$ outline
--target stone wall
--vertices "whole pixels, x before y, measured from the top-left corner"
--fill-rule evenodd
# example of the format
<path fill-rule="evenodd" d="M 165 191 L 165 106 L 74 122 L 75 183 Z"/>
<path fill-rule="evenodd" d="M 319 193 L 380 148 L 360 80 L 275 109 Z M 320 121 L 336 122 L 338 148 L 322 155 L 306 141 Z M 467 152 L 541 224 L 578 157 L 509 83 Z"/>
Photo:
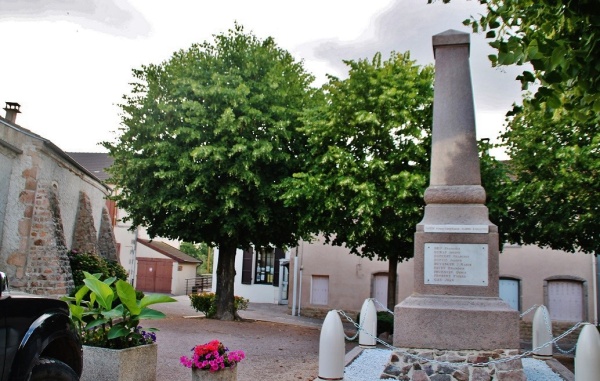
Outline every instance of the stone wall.
<path fill-rule="evenodd" d="M 80 252 L 98 255 L 99 251 L 97 237 L 97 233 L 94 222 L 92 206 L 89 197 L 84 192 L 80 192 L 76 221 L 74 228 L 72 244 L 72 249 Z"/>
<path fill-rule="evenodd" d="M 36 194 L 32 217 L 32 223 L 30 231 L 30 244 L 27 256 L 26 276 L 23 280 L 26 284 L 27 291 L 35 294 L 60 295 L 68 293 L 73 287 L 73 280 L 67 254 L 67 249 L 57 193 L 57 185 L 39 184 Z"/>
<path fill-rule="evenodd" d="M 67 254 L 71 248 L 105 255 L 112 260 L 116 257 L 116 243 L 110 227 L 110 218 L 107 227 L 104 215 L 106 211 L 105 201 L 110 189 L 83 169 L 66 154 L 50 142 L 0 117 L 0 160 L 3 176 L 0 188 L 0 214 L 3 218 L 0 227 L 0 270 L 7 273 L 12 288 L 37 294 L 52 295 L 66 294 L 74 287 Z"/>
<path fill-rule="evenodd" d="M 110 215 L 107 208 L 103 208 L 102 212 L 98 243 L 99 252 L 101 256 L 109 260 L 120 262 L 114 231 L 111 221 Z"/>

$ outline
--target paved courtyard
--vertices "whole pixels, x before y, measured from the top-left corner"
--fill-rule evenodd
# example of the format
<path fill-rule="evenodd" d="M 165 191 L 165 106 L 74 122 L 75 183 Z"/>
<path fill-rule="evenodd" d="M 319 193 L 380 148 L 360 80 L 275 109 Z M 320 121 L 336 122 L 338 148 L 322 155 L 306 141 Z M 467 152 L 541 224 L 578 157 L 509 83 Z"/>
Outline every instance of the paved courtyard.
<path fill-rule="evenodd" d="M 318 375 L 318 355 L 321 321 L 316 319 L 288 316 L 286 306 L 251 303 L 247 311 L 240 311 L 240 315 L 249 320 L 241 322 L 225 322 L 198 317 L 202 315 L 191 308 L 187 297 L 177 297 L 178 302 L 154 306 L 167 314 L 167 318 L 155 321 L 142 321 L 144 327 L 155 327 L 161 330 L 157 333 L 158 353 L 157 381 L 175 381 L 191 379 L 190 370 L 179 364 L 179 358 L 183 355 L 189 355 L 192 346 L 217 339 L 233 350 L 243 349 L 247 357 L 238 367 L 238 381 L 253 381 L 263 379 L 276 379 L 280 381 L 314 380 Z M 357 345 L 353 342 L 345 344 L 347 351 Z"/>

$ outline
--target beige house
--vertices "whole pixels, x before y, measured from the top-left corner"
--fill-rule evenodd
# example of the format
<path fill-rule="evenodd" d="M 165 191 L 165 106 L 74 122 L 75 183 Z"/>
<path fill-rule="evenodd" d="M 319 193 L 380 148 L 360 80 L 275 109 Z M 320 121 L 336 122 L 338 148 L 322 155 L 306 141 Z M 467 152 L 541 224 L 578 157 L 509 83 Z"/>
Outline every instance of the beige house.
<path fill-rule="evenodd" d="M 544 305 L 548 307 L 552 320 L 569 322 L 586 321 L 598 324 L 597 262 L 593 255 L 578 253 L 569 253 L 530 246 L 514 246 L 506 245 L 500 256 L 500 296 L 512 307 L 522 312 L 534 305 Z M 387 296 L 387 262 L 371 260 L 350 254 L 348 249 L 326 245 L 318 241 L 314 243 L 304 242 L 290 252 L 290 290 L 289 303 L 294 313 L 299 311 L 301 315 L 323 315 L 331 309 L 339 309 L 354 313 L 359 311 L 366 298 L 373 297 L 385 304 Z M 413 260 L 398 265 L 397 302 L 401 301 L 413 292 Z M 524 315 L 524 320 L 532 320 L 533 314 Z"/>
<path fill-rule="evenodd" d="M 143 291 L 165 293 L 170 293 L 176 295 L 184 295 L 190 293 L 194 283 L 192 282 L 196 277 L 196 270 L 197 266 L 201 265 L 202 261 L 186 254 L 165 242 L 142 239 L 138 238 L 137 255 L 137 265 L 136 288 Z"/>

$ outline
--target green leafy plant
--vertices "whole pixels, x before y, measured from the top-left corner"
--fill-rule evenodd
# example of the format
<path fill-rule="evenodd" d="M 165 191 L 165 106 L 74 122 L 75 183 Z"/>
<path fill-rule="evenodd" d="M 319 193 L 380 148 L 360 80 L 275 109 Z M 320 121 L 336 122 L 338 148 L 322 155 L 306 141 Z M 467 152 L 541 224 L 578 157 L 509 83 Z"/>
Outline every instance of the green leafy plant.
<path fill-rule="evenodd" d="M 83 273 L 85 271 L 91 274 L 101 274 L 105 278 L 114 277 L 126 281 L 127 279 L 127 271 L 118 262 L 104 259 L 103 257 L 94 254 L 86 253 L 81 253 L 76 250 L 71 250 L 68 254 L 71 269 L 76 290 L 83 286 L 85 277 Z"/>
<path fill-rule="evenodd" d="M 198 293 L 190 294 L 189 297 L 191 302 L 191 306 L 197 311 L 202 312 L 208 318 L 214 318 L 216 313 L 216 304 L 217 298 L 215 293 L 209 292 L 204 292 L 202 293 Z M 237 313 L 238 310 L 243 310 L 247 309 L 249 300 L 239 296 L 234 296 L 234 311 Z"/>
<path fill-rule="evenodd" d="M 128 283 L 114 277 L 108 278 L 101 282 L 101 274 L 91 274 L 84 271 L 84 286 L 78 290 L 74 297 L 66 297 L 62 298 L 69 303 L 71 318 L 77 327 L 83 344 L 91 346 L 118 349 L 129 348 L 154 342 L 155 336 L 151 333 L 157 330 L 152 327 L 143 331 L 139 324 L 140 320 L 149 319 L 160 319 L 165 317 L 164 313 L 147 307 L 151 304 L 173 302 L 176 300 L 166 295 L 152 294 L 138 299 L 135 289 Z"/>

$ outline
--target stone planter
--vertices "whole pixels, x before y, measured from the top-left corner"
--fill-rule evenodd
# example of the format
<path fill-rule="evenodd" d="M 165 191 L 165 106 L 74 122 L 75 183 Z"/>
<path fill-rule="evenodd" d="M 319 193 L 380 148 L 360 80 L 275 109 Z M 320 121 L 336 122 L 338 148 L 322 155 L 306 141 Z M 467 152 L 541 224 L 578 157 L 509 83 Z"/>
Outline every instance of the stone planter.
<path fill-rule="evenodd" d="M 157 343 L 119 350 L 97 347 L 83 346 L 83 372 L 81 377 L 81 381 L 156 381 L 157 351 Z"/>
<path fill-rule="evenodd" d="M 216 372 L 211 372 L 207 370 L 192 369 L 192 381 L 237 381 L 237 366 L 233 368 L 227 368 L 220 370 Z"/>

